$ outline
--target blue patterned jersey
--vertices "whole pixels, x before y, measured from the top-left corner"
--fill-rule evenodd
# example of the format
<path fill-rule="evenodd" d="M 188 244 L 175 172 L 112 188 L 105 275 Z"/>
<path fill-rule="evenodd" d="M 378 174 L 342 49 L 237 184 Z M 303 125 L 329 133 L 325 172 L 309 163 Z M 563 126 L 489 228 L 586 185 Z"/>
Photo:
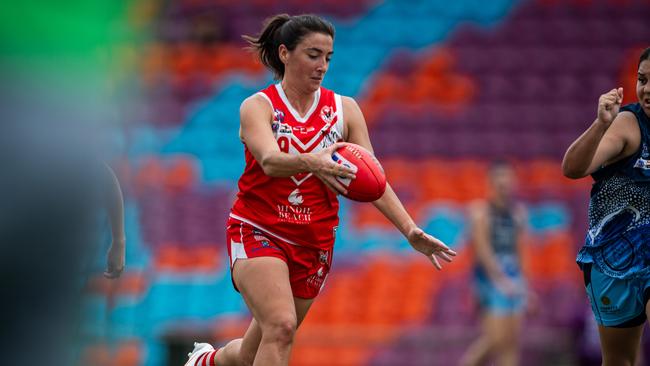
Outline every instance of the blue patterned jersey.
<path fill-rule="evenodd" d="M 591 193 L 589 209 L 589 228 L 584 245 L 577 257 L 578 263 L 594 263 L 600 271 L 610 276 L 622 279 L 650 275 L 650 120 L 638 103 L 622 107 L 620 111 L 628 111 L 634 114 L 639 124 L 641 135 L 641 143 L 638 151 L 630 157 L 600 169 L 592 175 L 595 181 Z"/>

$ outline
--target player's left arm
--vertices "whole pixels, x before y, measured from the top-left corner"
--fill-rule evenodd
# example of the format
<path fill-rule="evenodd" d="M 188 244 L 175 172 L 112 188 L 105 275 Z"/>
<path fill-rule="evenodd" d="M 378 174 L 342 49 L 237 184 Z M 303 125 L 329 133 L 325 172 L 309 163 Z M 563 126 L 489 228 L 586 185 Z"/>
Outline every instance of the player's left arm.
<path fill-rule="evenodd" d="M 125 248 L 124 209 L 123 196 L 119 181 L 110 166 L 104 163 L 106 184 L 105 200 L 111 228 L 112 242 L 107 254 L 107 268 L 103 275 L 112 279 L 120 277 L 125 265 Z"/>
<path fill-rule="evenodd" d="M 443 242 L 429 234 L 425 233 L 422 229 L 418 227 L 406 210 L 397 196 L 387 182 L 385 192 L 381 198 L 373 202 L 374 206 L 405 236 L 413 248 L 428 257 L 437 269 L 442 269 L 438 257 L 448 262 L 452 260 L 450 256 L 456 256 L 455 252 L 447 247 Z M 374 154 L 370 140 L 368 131 L 364 116 L 355 100 L 349 97 L 342 97 L 343 112 L 346 130 L 345 135 L 345 141 L 358 144 Z"/>
<path fill-rule="evenodd" d="M 524 255 L 526 249 L 525 246 L 528 241 L 527 237 L 529 234 L 529 221 L 528 212 L 523 204 L 520 203 L 515 206 L 514 216 L 517 227 L 516 242 L 518 259 L 521 267 L 521 271 L 525 281 L 528 282 L 529 269 L 527 261 Z M 529 283 L 526 287 L 527 303 L 527 311 L 534 315 L 538 311 L 539 301 L 537 295 L 530 285 Z"/>
<path fill-rule="evenodd" d="M 526 240 L 525 240 L 528 233 L 528 214 L 526 209 L 524 205 L 520 203 L 517 203 L 514 209 L 514 216 L 515 222 L 517 226 L 516 235 L 516 242 L 518 259 L 522 269 L 522 273 L 526 274 L 527 272 L 525 270 L 526 263 L 524 259 L 524 253 L 525 249 L 524 247 Z"/>

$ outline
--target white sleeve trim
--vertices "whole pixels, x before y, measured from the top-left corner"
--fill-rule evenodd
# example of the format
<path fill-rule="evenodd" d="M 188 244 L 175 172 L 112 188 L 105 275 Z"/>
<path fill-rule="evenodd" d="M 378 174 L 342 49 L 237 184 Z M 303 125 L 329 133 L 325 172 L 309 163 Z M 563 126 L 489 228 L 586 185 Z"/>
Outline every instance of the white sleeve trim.
<path fill-rule="evenodd" d="M 273 109 L 273 105 L 270 99 L 265 93 L 261 92 L 257 92 L 256 95 L 260 95 L 261 96 L 268 102 L 272 109 Z"/>
<path fill-rule="evenodd" d="M 344 137 L 344 114 L 341 95 L 337 94 L 335 94 L 335 101 L 337 117 L 337 129 L 342 137 L 343 135 Z"/>

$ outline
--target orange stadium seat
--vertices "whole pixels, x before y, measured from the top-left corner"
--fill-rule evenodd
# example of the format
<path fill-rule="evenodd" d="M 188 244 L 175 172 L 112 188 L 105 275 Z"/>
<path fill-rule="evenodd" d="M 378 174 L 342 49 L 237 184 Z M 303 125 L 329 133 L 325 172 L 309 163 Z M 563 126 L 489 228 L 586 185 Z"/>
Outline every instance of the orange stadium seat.
<path fill-rule="evenodd" d="M 381 75 L 372 82 L 373 87 L 372 92 L 368 99 L 372 102 L 383 102 L 388 100 L 392 100 L 395 102 L 407 102 L 408 98 L 404 95 L 408 94 L 404 84 L 399 77 L 391 75 Z"/>
<path fill-rule="evenodd" d="M 188 188 L 196 181 L 197 177 L 196 167 L 192 158 L 179 155 L 177 154 L 166 170 L 166 176 L 164 182 L 165 186 L 170 189 L 184 189 Z"/>
<path fill-rule="evenodd" d="M 143 52 L 143 55 L 139 69 L 139 74 L 145 86 L 151 88 L 155 86 L 166 76 L 166 72 L 169 68 L 168 49 L 161 43 L 152 43 L 147 45 Z"/>
<path fill-rule="evenodd" d="M 575 245 L 574 240 L 570 233 L 566 232 L 558 232 L 554 233 L 551 233 L 545 237 L 545 241 L 544 245 L 545 249 L 542 255 L 546 258 L 553 258 L 553 260 L 546 260 L 546 273 L 550 275 L 551 278 L 562 277 L 576 271 L 578 267 L 575 262 Z"/>
<path fill-rule="evenodd" d="M 123 343 L 119 345 L 115 353 L 113 365 L 116 366 L 137 366 L 142 364 L 143 358 L 143 346 L 140 341 L 135 340 L 131 340 Z"/>
<path fill-rule="evenodd" d="M 191 42 L 185 42 L 171 47 L 170 58 L 170 70 L 175 78 L 185 79 L 187 77 L 198 70 L 201 63 L 201 51 L 198 45 Z"/>
<path fill-rule="evenodd" d="M 218 269 L 220 262 L 219 263 L 220 254 L 219 250 L 220 246 L 214 244 L 208 243 L 202 246 L 193 246 L 191 250 L 186 250 L 184 245 L 177 243 L 165 243 L 156 249 L 154 263 L 154 265 L 157 271 L 189 272 L 197 271 L 210 272 Z"/>
<path fill-rule="evenodd" d="M 141 193 L 142 189 L 159 186 L 164 180 L 165 174 L 165 170 L 161 162 L 158 158 L 152 156 L 145 159 L 140 165 L 137 171 L 135 179 L 136 190 Z"/>
<path fill-rule="evenodd" d="M 209 75 L 214 79 L 222 74 L 227 71 L 230 65 L 229 61 L 227 56 L 223 50 L 224 47 L 220 45 L 214 45 L 206 48 L 205 53 L 204 62 L 203 66 L 208 75 Z"/>
<path fill-rule="evenodd" d="M 112 366 L 114 365 L 108 345 L 104 343 L 98 343 L 86 347 L 82 351 L 81 358 L 81 365 L 106 366 Z"/>
<path fill-rule="evenodd" d="M 428 160 L 421 168 L 421 179 L 424 184 L 423 189 L 424 199 L 428 201 L 437 200 L 454 200 L 458 199 L 458 192 L 456 187 L 457 181 L 455 178 L 455 173 L 451 164 L 445 162 Z"/>
<path fill-rule="evenodd" d="M 143 272 L 139 271 L 128 271 L 123 273 L 120 279 L 114 280 L 117 287 L 115 291 L 115 295 L 124 296 L 130 296 L 134 297 L 143 295 L 148 288 L 148 280 Z"/>
<path fill-rule="evenodd" d="M 223 246 L 213 243 L 206 243 L 202 245 L 192 248 L 193 256 L 194 260 L 193 269 L 196 270 L 209 272 L 218 270 L 221 263 L 222 256 L 220 248 Z"/>

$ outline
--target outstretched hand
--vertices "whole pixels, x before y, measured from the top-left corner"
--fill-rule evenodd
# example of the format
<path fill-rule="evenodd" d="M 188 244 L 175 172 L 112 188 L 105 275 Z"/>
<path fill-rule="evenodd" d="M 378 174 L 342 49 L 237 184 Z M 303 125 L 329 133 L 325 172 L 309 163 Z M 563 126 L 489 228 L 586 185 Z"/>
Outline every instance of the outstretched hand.
<path fill-rule="evenodd" d="M 407 240 L 414 249 L 423 254 L 429 259 L 438 270 L 442 269 L 439 258 L 447 262 L 451 262 L 454 255 L 455 257 L 457 253 L 446 246 L 443 242 L 429 234 L 425 233 L 421 228 L 417 227 L 408 232 Z"/>
<path fill-rule="evenodd" d="M 119 277 L 122 273 L 124 269 L 125 263 L 125 239 L 114 239 L 108 251 L 107 256 L 107 268 L 104 273 L 104 277 L 111 279 L 115 279 Z"/>

